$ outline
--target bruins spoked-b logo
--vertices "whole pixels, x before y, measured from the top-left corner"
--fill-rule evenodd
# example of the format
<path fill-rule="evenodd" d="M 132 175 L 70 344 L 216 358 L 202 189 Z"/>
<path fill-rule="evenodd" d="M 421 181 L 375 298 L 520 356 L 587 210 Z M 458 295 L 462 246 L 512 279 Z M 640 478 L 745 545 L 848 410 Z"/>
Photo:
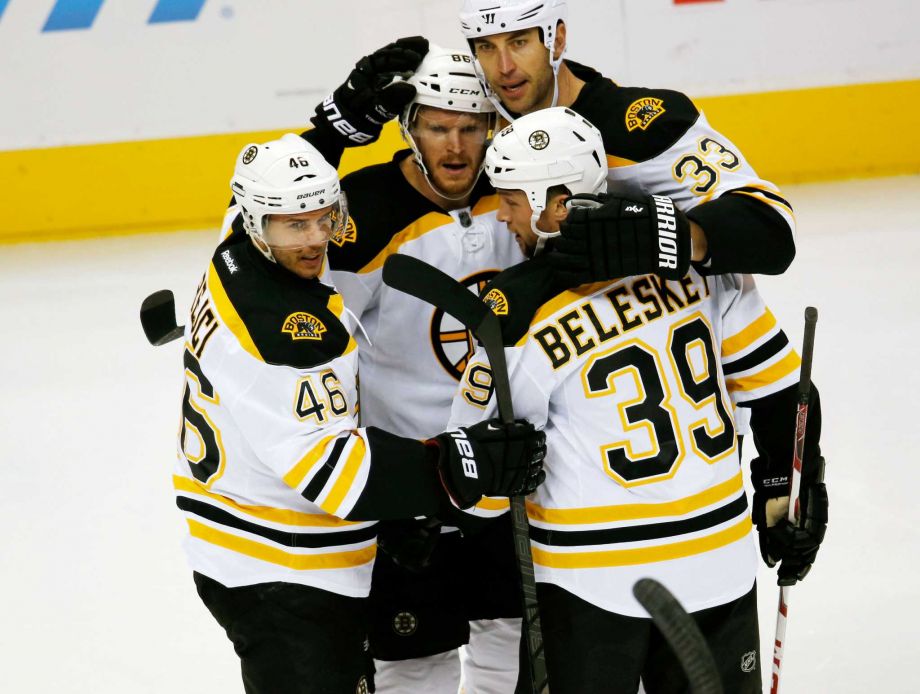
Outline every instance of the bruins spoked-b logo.
<path fill-rule="evenodd" d="M 433 352 L 441 365 L 451 376 L 459 382 L 476 348 L 475 340 L 469 331 L 458 320 L 436 308 L 432 316 L 430 335 Z M 487 270 L 458 281 L 478 296 L 489 280 L 497 274 L 498 270 Z"/>
<path fill-rule="evenodd" d="M 645 130 L 650 126 L 653 121 L 667 110 L 664 108 L 662 99 L 647 97 L 636 100 L 632 103 L 627 110 L 625 117 L 626 128 L 630 133 L 637 129 Z"/>
<path fill-rule="evenodd" d="M 304 312 L 297 312 L 289 315 L 283 323 L 282 332 L 290 335 L 293 340 L 321 340 L 323 335 L 327 330 L 323 322 L 311 314 Z"/>
<path fill-rule="evenodd" d="M 339 227 L 333 236 L 331 237 L 331 241 L 338 246 L 341 247 L 347 242 L 355 242 L 357 235 L 355 222 L 351 216 L 349 216 L 346 225 L 343 227 Z"/>
<path fill-rule="evenodd" d="M 482 299 L 497 316 L 508 315 L 508 302 L 506 297 L 503 292 L 493 287 Z"/>
<path fill-rule="evenodd" d="M 406 611 L 400 611 L 394 616 L 392 624 L 393 631 L 400 636 L 409 636 L 415 633 L 418 627 L 418 622 L 417 618 L 413 613 Z"/>
<path fill-rule="evenodd" d="M 243 155 L 242 159 L 242 163 L 247 165 L 251 163 L 256 157 L 258 153 L 258 148 L 254 145 L 246 149 Z"/>
<path fill-rule="evenodd" d="M 530 134 L 528 142 L 531 147 L 536 150 L 542 150 L 547 147 L 550 141 L 548 133 L 543 130 L 536 130 Z"/>

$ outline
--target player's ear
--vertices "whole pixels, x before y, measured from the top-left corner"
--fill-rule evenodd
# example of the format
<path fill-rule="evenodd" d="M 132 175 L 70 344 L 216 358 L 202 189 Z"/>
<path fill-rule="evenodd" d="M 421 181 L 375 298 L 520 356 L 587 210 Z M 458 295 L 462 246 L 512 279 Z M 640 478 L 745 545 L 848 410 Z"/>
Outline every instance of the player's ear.
<path fill-rule="evenodd" d="M 558 225 L 562 223 L 566 218 L 568 211 L 564 203 L 571 196 L 567 193 L 560 193 L 560 194 L 553 196 L 548 207 L 551 219 L 554 223 L 554 228 L 558 228 Z"/>
<path fill-rule="evenodd" d="M 556 60 L 561 56 L 566 44 L 566 24 L 562 21 L 558 21 L 554 41 L 553 59 Z"/>

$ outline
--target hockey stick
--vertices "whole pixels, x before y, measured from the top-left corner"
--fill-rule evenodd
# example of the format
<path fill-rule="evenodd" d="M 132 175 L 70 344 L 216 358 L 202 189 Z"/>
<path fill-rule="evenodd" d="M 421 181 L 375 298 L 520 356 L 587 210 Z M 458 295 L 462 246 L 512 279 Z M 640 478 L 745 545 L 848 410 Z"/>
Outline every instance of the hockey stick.
<path fill-rule="evenodd" d="M 649 612 L 655 625 L 664 636 L 680 663 L 687 677 L 690 689 L 693 694 L 722 694 L 723 690 L 720 677 L 711 651 L 696 623 L 684 609 L 675 597 L 659 582 L 649 578 L 638 580 L 633 587 L 632 592 L 641 605 Z"/>
<path fill-rule="evenodd" d="M 790 523 L 797 524 L 799 520 L 800 492 L 804 445 L 811 384 L 811 374 L 816 323 L 818 315 L 815 307 L 807 307 L 805 311 L 805 326 L 800 373 L 792 470 L 790 480 L 790 500 L 787 518 Z M 778 603 L 773 656 L 771 694 L 778 694 L 779 690 L 781 669 L 785 643 L 785 635 L 788 610 L 789 592 L 794 581 L 786 585 L 781 584 Z"/>
<path fill-rule="evenodd" d="M 383 267 L 383 280 L 388 285 L 433 305 L 457 319 L 481 341 L 490 362 L 499 415 L 504 424 L 510 423 L 515 419 L 500 323 L 489 307 L 460 283 L 431 265 L 410 256 L 396 254 L 388 258 Z M 535 577 L 530 546 L 528 521 L 523 497 L 517 496 L 510 499 L 514 544 L 521 580 L 523 599 L 523 609 L 533 690 L 538 694 L 546 694 L 548 690 L 541 629 L 537 602 Z"/>
<path fill-rule="evenodd" d="M 179 338 L 184 334 L 184 326 L 177 326 L 174 296 L 172 290 L 159 290 L 146 297 L 142 303 L 140 310 L 140 321 L 146 337 L 152 346 L 160 346 Z"/>

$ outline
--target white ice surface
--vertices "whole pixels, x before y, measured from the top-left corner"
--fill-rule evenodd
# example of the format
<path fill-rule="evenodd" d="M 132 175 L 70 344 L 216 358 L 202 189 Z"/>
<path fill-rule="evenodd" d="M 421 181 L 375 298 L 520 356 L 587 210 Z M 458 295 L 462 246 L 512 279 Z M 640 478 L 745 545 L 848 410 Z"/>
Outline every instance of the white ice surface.
<path fill-rule="evenodd" d="M 194 232 L 36 245 L 0 246 L 0 607 L 0 691 L 23 693 L 241 693 L 237 660 L 228 641 L 198 599 L 179 544 L 183 531 L 170 484 L 180 391 L 180 343 L 157 349 L 146 344 L 137 319 L 139 303 L 150 291 L 174 288 L 181 311 L 186 309 L 208 257 L 216 233 Z M 820 309 L 813 377 L 822 395 L 832 523 L 813 574 L 792 592 L 783 683 L 783 694 L 823 692 L 917 692 L 917 630 L 920 619 L 920 422 L 920 371 L 916 359 L 920 330 L 920 261 L 920 177 L 902 178 L 785 188 L 799 215 L 798 257 L 785 276 L 758 279 L 762 292 L 796 345 L 801 343 L 803 308 L 810 303 Z M 765 568 L 760 577 L 762 649 L 769 664 L 777 590 Z"/>

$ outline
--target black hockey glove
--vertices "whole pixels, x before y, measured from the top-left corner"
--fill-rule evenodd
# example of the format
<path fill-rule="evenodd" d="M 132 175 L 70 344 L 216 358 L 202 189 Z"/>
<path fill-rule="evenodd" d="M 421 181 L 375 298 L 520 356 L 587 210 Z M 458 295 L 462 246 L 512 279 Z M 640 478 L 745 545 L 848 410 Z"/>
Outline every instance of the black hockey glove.
<path fill-rule="evenodd" d="M 377 542 L 379 549 L 389 555 L 396 565 L 411 572 L 418 573 L 429 567 L 431 559 L 440 537 L 441 521 L 433 518 L 382 521 L 378 525 Z"/>
<path fill-rule="evenodd" d="M 393 78 L 414 72 L 428 51 L 428 40 L 422 37 L 415 36 L 400 39 L 359 60 L 345 82 L 340 86 L 319 105 L 311 121 L 316 128 L 336 132 L 345 147 L 358 146 L 375 140 L 379 137 L 383 124 L 397 116 L 415 98 L 416 90 L 414 86 L 404 81 L 393 82 Z"/>
<path fill-rule="evenodd" d="M 471 507 L 484 496 L 513 496 L 531 493 L 546 478 L 542 468 L 546 452 L 545 435 L 526 420 L 516 420 L 507 426 L 496 418 L 472 426 L 443 433 L 427 442 L 431 445 L 437 445 L 440 451 L 438 465 L 441 480 L 454 504 L 462 509 Z"/>
<path fill-rule="evenodd" d="M 789 486 L 788 476 L 772 476 L 767 473 L 765 464 L 760 457 L 751 461 L 752 481 L 755 491 L 752 511 L 753 521 L 758 530 L 760 550 L 765 563 L 771 568 L 779 562 L 778 577 L 778 586 L 790 586 L 804 579 L 810 570 L 826 531 L 828 520 L 828 496 L 823 480 L 824 460 L 821 456 L 814 463 L 817 474 L 813 475 L 813 481 L 807 482 L 803 479 L 800 496 L 799 524 L 795 525 L 787 521 Z"/>
<path fill-rule="evenodd" d="M 561 235 L 555 238 L 548 257 L 558 280 L 569 288 L 588 283 L 646 274 L 656 274 L 665 279 L 681 279 L 688 272 L 691 255 L 690 222 L 666 195 L 626 198 L 611 194 L 587 195 L 573 195 L 565 203 L 571 207 L 567 217 L 561 225 Z"/>

